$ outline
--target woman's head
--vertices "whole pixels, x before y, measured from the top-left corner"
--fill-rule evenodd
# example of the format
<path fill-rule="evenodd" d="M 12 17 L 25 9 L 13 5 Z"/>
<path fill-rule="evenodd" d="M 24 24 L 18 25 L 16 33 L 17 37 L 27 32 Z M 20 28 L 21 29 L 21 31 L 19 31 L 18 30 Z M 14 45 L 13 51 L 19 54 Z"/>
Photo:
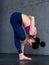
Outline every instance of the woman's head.
<path fill-rule="evenodd" d="M 40 40 L 40 39 L 36 37 L 37 38 L 29 37 L 28 40 L 28 44 L 34 49 L 38 49 L 39 48 Z"/>
<path fill-rule="evenodd" d="M 28 37 L 27 41 L 30 46 L 32 47 L 32 46 L 35 41 L 36 40 L 32 37 Z"/>

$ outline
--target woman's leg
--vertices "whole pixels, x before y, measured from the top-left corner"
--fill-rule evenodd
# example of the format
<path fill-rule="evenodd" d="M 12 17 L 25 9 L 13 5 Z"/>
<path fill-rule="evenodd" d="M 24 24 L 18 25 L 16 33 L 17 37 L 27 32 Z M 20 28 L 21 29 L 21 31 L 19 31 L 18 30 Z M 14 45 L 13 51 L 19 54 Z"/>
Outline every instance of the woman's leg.
<path fill-rule="evenodd" d="M 25 33 L 22 27 L 21 22 L 22 22 L 21 14 L 16 12 L 16 13 L 13 13 L 10 19 L 10 21 L 14 30 L 14 34 L 15 34 L 15 40 L 17 40 L 17 41 L 14 42 L 19 42 L 20 43 L 20 40 L 17 40 L 17 38 L 22 40 L 25 40 L 26 36 L 25 36 Z M 20 45 L 18 44 L 16 46 L 19 45 L 20 48 Z M 18 37 L 16 38 L 16 37 Z M 18 18 L 19 17 L 19 18 Z M 23 45 L 22 45 L 23 46 Z"/>
<path fill-rule="evenodd" d="M 14 39 L 15 45 L 19 54 L 22 53 L 21 45 L 19 37 L 17 36 L 15 30 L 14 33 Z"/>
<path fill-rule="evenodd" d="M 19 13 L 15 13 L 11 16 L 10 21 L 14 30 L 17 35 L 21 40 L 25 40 L 26 36 L 25 37 L 25 32 L 22 27 L 21 22 L 22 24 L 22 21 L 20 13 L 18 14 Z M 18 17 L 19 17 L 19 18 L 18 19 Z"/>
<path fill-rule="evenodd" d="M 19 38 L 15 32 L 14 33 L 15 37 L 14 35 L 15 39 L 15 45 L 18 51 L 19 55 L 19 60 L 33 60 L 31 58 L 24 56 L 23 51 L 24 53 L 24 46 L 26 42 L 25 42 L 21 45 Z M 21 47 L 22 47 L 22 48 L 21 49 Z"/>
<path fill-rule="evenodd" d="M 25 45 L 27 42 L 27 38 L 23 41 L 21 41 L 22 51 L 24 54 L 24 49 Z"/>

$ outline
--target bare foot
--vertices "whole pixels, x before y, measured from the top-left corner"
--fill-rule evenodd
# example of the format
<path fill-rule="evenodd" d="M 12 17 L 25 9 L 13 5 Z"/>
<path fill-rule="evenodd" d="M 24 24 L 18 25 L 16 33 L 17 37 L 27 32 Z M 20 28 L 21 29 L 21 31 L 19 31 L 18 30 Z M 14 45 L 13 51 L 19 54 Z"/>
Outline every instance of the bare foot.
<path fill-rule="evenodd" d="M 19 53 L 19 60 L 32 60 L 32 58 L 27 57 L 22 54 L 20 55 Z"/>

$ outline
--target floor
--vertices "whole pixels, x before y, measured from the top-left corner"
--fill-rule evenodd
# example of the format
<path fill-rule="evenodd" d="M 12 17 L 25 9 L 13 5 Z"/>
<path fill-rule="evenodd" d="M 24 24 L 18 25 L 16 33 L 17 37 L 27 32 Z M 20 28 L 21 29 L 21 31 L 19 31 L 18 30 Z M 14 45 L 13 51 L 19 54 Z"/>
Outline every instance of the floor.
<path fill-rule="evenodd" d="M 19 61 L 18 58 L 18 54 L 0 54 L 0 65 L 49 65 L 49 56 L 39 55 L 27 55 L 25 56 L 32 57 L 32 61 Z"/>

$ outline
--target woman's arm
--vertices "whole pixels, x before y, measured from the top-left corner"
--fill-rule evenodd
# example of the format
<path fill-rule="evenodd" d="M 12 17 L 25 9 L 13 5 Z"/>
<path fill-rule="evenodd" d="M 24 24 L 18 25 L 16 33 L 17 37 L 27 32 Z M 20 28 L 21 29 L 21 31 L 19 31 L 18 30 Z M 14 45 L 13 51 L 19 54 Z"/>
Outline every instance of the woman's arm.
<path fill-rule="evenodd" d="M 35 24 L 35 20 L 34 16 L 29 16 L 30 20 L 31 20 L 30 23 L 30 29 L 29 34 L 32 35 L 32 36 L 37 34 L 37 30 Z"/>

